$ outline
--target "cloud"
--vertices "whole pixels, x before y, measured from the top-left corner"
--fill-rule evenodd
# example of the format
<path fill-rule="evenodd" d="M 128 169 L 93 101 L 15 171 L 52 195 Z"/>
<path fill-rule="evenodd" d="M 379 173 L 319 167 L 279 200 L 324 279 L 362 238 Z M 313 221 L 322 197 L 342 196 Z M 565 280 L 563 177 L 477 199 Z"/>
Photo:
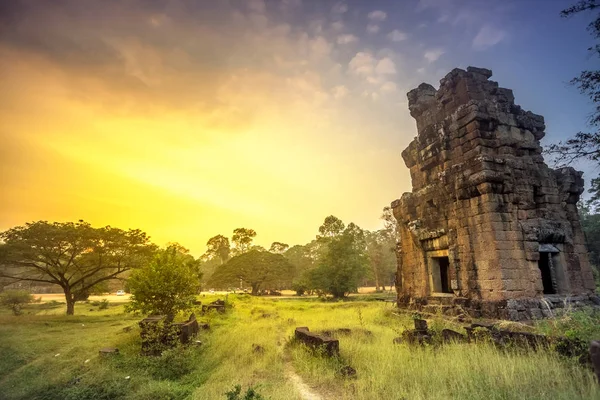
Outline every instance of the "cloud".
<path fill-rule="evenodd" d="M 380 28 L 378 25 L 374 24 L 368 24 L 366 29 L 368 33 L 373 34 L 375 34 L 379 32 Z"/>
<path fill-rule="evenodd" d="M 348 69 L 351 74 L 357 75 L 363 77 L 368 84 L 373 85 L 382 86 L 384 91 L 391 92 L 391 85 L 386 85 L 387 77 L 397 73 L 394 61 L 389 57 L 384 57 L 379 59 L 368 52 L 358 52 L 352 59 L 349 64 Z"/>
<path fill-rule="evenodd" d="M 339 35 L 337 38 L 337 43 L 340 44 L 347 44 L 358 41 L 358 38 L 355 36 L 351 34 L 342 34 L 344 35 Z"/>
<path fill-rule="evenodd" d="M 337 2 L 332 8 L 332 13 L 337 14 L 343 14 L 347 12 L 348 10 L 348 5 L 342 2 Z"/>
<path fill-rule="evenodd" d="M 310 40 L 310 47 L 311 53 L 314 57 L 319 58 L 329 55 L 331 51 L 332 47 L 330 43 L 324 38 L 324 37 L 320 36 Z"/>
<path fill-rule="evenodd" d="M 349 92 L 349 91 L 346 86 L 342 85 L 339 85 L 332 88 L 332 94 L 335 99 L 340 99 L 346 96 Z"/>
<path fill-rule="evenodd" d="M 331 23 L 331 28 L 336 31 L 339 31 L 343 29 L 344 25 L 345 24 L 341 21 L 336 21 Z"/>
<path fill-rule="evenodd" d="M 383 11 L 379 10 L 377 10 L 370 12 L 368 15 L 368 19 L 372 20 L 373 21 L 383 21 L 387 18 L 387 14 Z"/>
<path fill-rule="evenodd" d="M 249 0 L 247 3 L 248 8 L 252 11 L 258 13 L 264 13 L 266 10 L 266 5 L 264 1 L 265 0 Z"/>
<path fill-rule="evenodd" d="M 474 50 L 484 50 L 490 47 L 494 46 L 504 40 L 506 36 L 506 32 L 489 25 L 484 25 L 480 30 L 473 40 L 472 45 Z"/>
<path fill-rule="evenodd" d="M 437 61 L 445 52 L 444 50 L 440 49 L 433 49 L 425 52 L 424 57 L 429 63 L 431 63 Z"/>
<path fill-rule="evenodd" d="M 396 29 L 389 33 L 387 36 L 390 40 L 394 42 L 398 42 L 403 41 L 407 39 L 407 34 Z"/>
<path fill-rule="evenodd" d="M 297 8 L 302 6 L 302 0 L 281 0 L 281 7 L 284 9 L 290 9 Z"/>
<path fill-rule="evenodd" d="M 358 52 L 351 60 L 349 63 L 349 71 L 357 75 L 361 75 L 365 76 L 372 75 L 374 71 L 377 60 L 370 53 L 366 52 Z"/>
<path fill-rule="evenodd" d="M 386 81 L 380 88 L 380 91 L 383 93 L 393 93 L 397 91 L 397 87 L 395 83 L 390 81 Z"/>
<path fill-rule="evenodd" d="M 378 62 L 375 68 L 375 72 L 379 74 L 396 74 L 396 71 L 395 64 L 389 57 L 385 57 Z"/>

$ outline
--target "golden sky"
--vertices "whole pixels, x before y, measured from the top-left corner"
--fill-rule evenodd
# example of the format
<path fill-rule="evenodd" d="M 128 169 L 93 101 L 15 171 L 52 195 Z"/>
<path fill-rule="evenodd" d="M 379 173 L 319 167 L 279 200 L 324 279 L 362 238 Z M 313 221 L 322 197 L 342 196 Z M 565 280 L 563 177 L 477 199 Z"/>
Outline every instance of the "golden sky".
<path fill-rule="evenodd" d="M 197 255 L 204 253 L 206 240 L 219 233 L 230 237 L 234 228 L 245 227 L 257 230 L 256 243 L 267 247 L 274 241 L 300 245 L 313 239 L 322 220 L 330 213 L 369 230 L 379 228 L 381 209 L 410 188 L 410 179 L 400 154 L 416 134 L 415 125 L 407 110 L 406 92 L 425 80 L 434 83 L 458 64 L 449 57 L 467 48 L 475 62 L 511 38 L 505 30 L 478 15 L 474 6 L 467 15 L 446 0 L 439 3 L 423 0 L 398 2 L 408 9 L 385 9 L 394 2 L 358 2 L 282 0 L 107 0 L 15 0 L 0 4 L 0 231 L 32 220 L 69 221 L 83 219 L 97 226 L 144 229 L 158 245 L 177 240 Z M 455 33 L 456 52 L 451 51 L 449 37 L 426 28 L 432 24 Z"/>
<path fill-rule="evenodd" d="M 312 34 L 309 27 L 292 28 L 281 11 L 272 18 L 261 1 L 190 11 L 183 2 L 170 2 L 169 7 L 133 7 L 131 2 L 90 9 L 71 0 L 62 6 L 72 10 L 71 16 L 58 6 L 36 6 L 36 11 L 17 10 L 18 23 L 0 49 L 0 92 L 0 113 L 2 141 L 0 170 L 4 192 L 0 202 L 0 230 L 34 220 L 69 221 L 83 219 L 93 224 L 144 229 L 159 245 L 175 240 L 200 255 L 208 238 L 219 233 L 229 236 L 235 227 L 247 227 L 257 230 L 256 242 L 267 247 L 275 240 L 297 245 L 312 240 L 325 216 L 332 214 L 370 229 L 378 228 L 381 209 L 410 187 L 399 154 L 410 135 L 402 139 L 400 122 L 411 128 L 403 96 L 397 96 L 395 83 L 380 89 L 395 74 L 393 61 L 376 71 L 383 58 L 368 54 L 353 77 L 362 81 L 367 77 L 380 80 L 371 92 L 358 94 L 348 85 L 350 71 L 335 60 L 336 45 L 325 32 Z M 397 109 L 403 118 L 381 119 L 377 97 L 390 102 L 386 107 Z"/>

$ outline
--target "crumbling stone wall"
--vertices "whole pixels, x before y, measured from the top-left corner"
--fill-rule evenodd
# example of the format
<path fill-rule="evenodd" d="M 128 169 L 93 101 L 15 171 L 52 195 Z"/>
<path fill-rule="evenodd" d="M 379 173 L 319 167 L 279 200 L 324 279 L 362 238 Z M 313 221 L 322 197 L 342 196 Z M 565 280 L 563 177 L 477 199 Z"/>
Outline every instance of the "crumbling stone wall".
<path fill-rule="evenodd" d="M 397 289 L 399 303 L 420 306 L 429 304 L 458 305 L 484 315 L 518 319 L 540 316 L 550 302 L 536 303 L 544 294 L 554 292 L 554 296 L 575 296 L 583 302 L 590 300 L 594 290 L 594 283 L 576 205 L 584 186 L 582 173 L 571 168 L 551 169 L 544 163 L 540 141 L 545 135 L 544 118 L 515 106 L 513 93 L 490 80 L 492 72 L 486 69 L 470 67 L 465 70 L 455 69 L 442 79 L 438 90 L 425 83 L 408 93 L 409 109 L 417 124 L 418 135 L 403 152 L 402 156 L 411 174 L 413 190 L 391 204 L 399 225 L 402 239 L 398 257 Z"/>

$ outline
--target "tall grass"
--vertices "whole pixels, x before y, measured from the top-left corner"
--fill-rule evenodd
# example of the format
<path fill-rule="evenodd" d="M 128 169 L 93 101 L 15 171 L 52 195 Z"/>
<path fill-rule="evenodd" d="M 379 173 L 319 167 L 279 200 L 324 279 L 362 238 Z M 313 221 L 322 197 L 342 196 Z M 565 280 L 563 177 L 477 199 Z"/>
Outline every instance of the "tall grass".
<path fill-rule="evenodd" d="M 0 315 L 0 399 L 225 399 L 225 393 L 240 384 L 243 390 L 253 386 L 266 399 L 302 399 L 288 376 L 294 371 L 327 399 L 599 399 L 600 391 L 591 371 L 549 352 L 502 351 L 485 344 L 455 344 L 442 346 L 414 347 L 393 344 L 393 339 L 413 324 L 410 316 L 399 315 L 390 304 L 369 301 L 323 302 L 313 299 L 268 299 L 229 295 L 231 307 L 225 315 L 210 314 L 201 318 L 211 324 L 211 329 L 199 335 L 203 345 L 173 350 L 158 358 L 140 356 L 138 317 L 123 314 L 122 306 L 113 306 L 101 311 L 81 308 L 77 316 L 40 315 L 53 310 L 43 310 L 40 305 L 29 306 L 32 314 L 19 317 Z M 341 354 L 340 360 L 316 356 L 291 340 L 296 326 L 307 326 L 313 331 L 351 328 L 350 334 L 339 334 Z M 114 345 L 120 349 L 121 355 L 106 358 L 98 357 L 98 348 Z M 358 371 L 356 378 L 344 378 L 339 372 L 344 365 L 350 365 Z M 461 328 L 441 319 L 437 319 L 429 324 L 436 331 L 446 327 Z M 122 328 L 134 327 L 126 333 Z M 202 302 L 214 300 L 208 297 Z"/>

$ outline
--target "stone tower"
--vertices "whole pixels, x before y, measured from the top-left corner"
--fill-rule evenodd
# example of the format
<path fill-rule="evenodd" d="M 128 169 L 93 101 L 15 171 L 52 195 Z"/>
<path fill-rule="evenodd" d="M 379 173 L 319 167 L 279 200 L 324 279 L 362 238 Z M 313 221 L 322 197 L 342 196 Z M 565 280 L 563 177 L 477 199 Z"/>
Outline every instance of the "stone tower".
<path fill-rule="evenodd" d="M 540 141 L 544 136 L 544 118 L 515 105 L 512 91 L 498 86 L 497 82 L 488 80 L 493 73 L 487 69 L 470 67 L 465 70 L 455 69 L 442 79 L 438 90 L 428 84 L 423 84 L 408 93 L 409 109 L 417 124 L 418 135 L 401 154 L 411 174 L 413 190 L 391 204 L 401 232 L 401 244 L 398 254 L 397 286 L 399 304 L 418 308 L 441 307 L 447 312 L 461 308 L 474 315 L 517 320 L 542 317 L 551 313 L 551 308 L 562 306 L 567 297 L 575 304 L 588 304 L 599 300 L 594 294 L 594 282 L 576 205 L 583 188 L 582 173 L 571 168 L 551 169 L 544 163 Z"/>

